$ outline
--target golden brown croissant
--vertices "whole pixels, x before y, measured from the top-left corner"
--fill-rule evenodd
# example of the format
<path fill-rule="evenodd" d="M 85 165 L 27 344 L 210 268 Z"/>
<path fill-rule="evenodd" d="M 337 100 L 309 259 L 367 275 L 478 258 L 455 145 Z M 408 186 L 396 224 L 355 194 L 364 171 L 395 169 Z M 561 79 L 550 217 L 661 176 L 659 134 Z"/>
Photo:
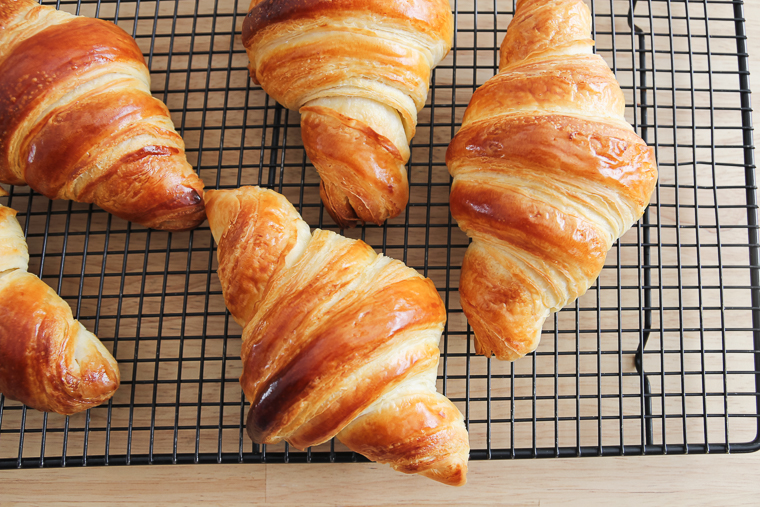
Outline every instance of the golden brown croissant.
<path fill-rule="evenodd" d="M 355 226 L 358 221 L 380 224 L 398 215 L 407 205 L 409 192 L 405 165 L 410 157 L 409 142 L 415 134 L 418 113 L 424 106 L 432 70 L 447 54 L 453 42 L 453 17 L 447 0 L 253 0 L 243 27 L 243 42 L 249 54 L 251 79 L 285 107 L 301 111 L 301 129 L 305 150 L 321 177 L 320 192 L 327 211 L 341 227 Z"/>
<path fill-rule="evenodd" d="M 582 0 L 518 0 L 515 14 L 502 45 L 500 71 L 475 92 L 465 114 L 462 127 L 449 146 L 446 158 L 453 181 L 450 197 L 451 214 L 472 240 L 463 260 L 460 282 L 461 305 L 475 333 L 476 352 L 512 361 L 536 349 L 545 318 L 582 295 L 599 275 L 610 247 L 644 213 L 657 180 L 655 154 L 624 119 L 624 96 L 612 72 L 601 57 L 592 53 L 591 14 Z"/>
<path fill-rule="evenodd" d="M 398 261 L 376 254 L 366 243 L 318 229 L 312 234 L 293 206 L 280 194 L 252 186 L 235 190 L 207 191 L 206 204 L 210 227 L 218 244 L 219 274 L 227 306 L 236 321 L 244 325 L 242 353 L 243 371 L 240 381 L 251 406 L 247 421 L 248 433 L 256 443 L 276 443 L 284 440 L 301 449 L 324 442 L 335 436 L 354 451 L 406 473 L 417 473 L 451 485 L 465 484 L 469 444 L 463 417 L 454 404 L 435 390 L 440 338 L 447 314 L 433 283 Z"/>
<path fill-rule="evenodd" d="M 0 182 L 16 185 L 26 184 L 51 199 L 66 199 L 95 204 L 117 216 L 149 227 L 168 230 L 183 230 L 195 227 L 204 220 L 203 185 L 185 158 L 183 141 L 175 131 L 166 105 L 151 96 L 149 75 L 142 53 L 133 39 L 119 27 L 105 21 L 77 16 L 39 5 L 31 0 L 0 0 Z"/>
<path fill-rule="evenodd" d="M 38 277 L 27 272 L 28 260 L 27 245 L 13 209 L 0 205 L 0 393 L 33 408 L 68 415 L 99 405 L 111 397 L 119 385 L 120 377 L 116 361 L 96 336 L 89 332 L 73 317 L 69 305 Z"/>

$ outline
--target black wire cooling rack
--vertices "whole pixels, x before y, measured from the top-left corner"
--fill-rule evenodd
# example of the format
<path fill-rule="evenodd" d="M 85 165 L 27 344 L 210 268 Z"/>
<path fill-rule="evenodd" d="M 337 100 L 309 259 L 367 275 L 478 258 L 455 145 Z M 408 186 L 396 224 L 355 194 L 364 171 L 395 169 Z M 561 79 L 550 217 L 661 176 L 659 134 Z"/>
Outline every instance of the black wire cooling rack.
<path fill-rule="evenodd" d="M 428 104 L 421 115 L 409 165 L 411 196 L 407 212 L 382 227 L 369 226 L 345 232 L 418 269 L 434 281 L 447 305 L 449 318 L 442 345 L 439 387 L 465 413 L 474 459 L 756 451 L 759 447 L 760 289 L 757 217 L 746 35 L 742 0 L 593 0 L 595 50 L 611 64 L 626 95 L 628 119 L 657 152 L 661 177 L 648 212 L 613 248 L 601 277 L 585 296 L 547 321 L 538 351 L 512 364 L 475 356 L 458 298 L 459 267 L 468 242 L 448 213 L 449 176 L 443 160 L 447 144 L 456 131 L 473 90 L 497 71 L 499 45 L 513 13 L 513 1 L 455 0 L 456 48 L 434 73 Z M 362 459 L 334 441 L 303 452 L 282 445 L 257 446 L 243 432 L 247 406 L 239 386 L 241 329 L 228 317 L 216 274 L 215 248 L 208 227 L 176 234 L 153 231 L 119 220 L 92 206 L 48 199 L 17 186 L 4 201 L 17 210 L 30 246 L 31 268 L 70 302 L 77 318 L 97 333 L 119 361 L 123 384 L 108 404 L 71 417 L 38 413 L 0 396 L 0 464 L 2 468 L 118 464 L 239 462 L 342 462 Z M 259 184 L 284 192 L 312 226 L 337 230 L 319 202 L 317 175 L 301 147 L 298 114 L 282 109 L 248 79 L 240 32 L 248 2 L 230 0 L 90 1 L 59 1 L 59 9 L 114 21 L 137 39 L 151 70 L 153 93 L 167 103 L 188 148 L 188 158 L 209 188 Z"/>

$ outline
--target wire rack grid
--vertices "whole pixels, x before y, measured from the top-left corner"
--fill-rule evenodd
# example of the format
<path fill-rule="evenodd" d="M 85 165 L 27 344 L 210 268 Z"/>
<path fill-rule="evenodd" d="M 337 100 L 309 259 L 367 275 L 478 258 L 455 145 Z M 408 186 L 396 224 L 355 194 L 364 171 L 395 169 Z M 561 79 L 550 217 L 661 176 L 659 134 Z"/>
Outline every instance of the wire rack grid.
<path fill-rule="evenodd" d="M 497 71 L 499 46 L 515 8 L 512 0 L 452 0 L 457 26 L 454 50 L 434 72 L 427 106 L 421 113 L 409 163 L 410 203 L 405 213 L 379 228 L 371 225 L 342 232 L 416 268 L 434 281 L 449 311 L 437 384 L 465 414 L 474 459 L 755 451 L 759 448 L 760 271 L 746 35 L 742 0 L 592 0 L 596 50 L 611 65 L 626 95 L 628 121 L 656 149 L 661 176 L 648 213 L 612 249 L 600 278 L 583 297 L 548 320 L 537 352 L 511 364 L 474 355 L 470 332 L 458 301 L 459 269 L 468 241 L 448 212 L 449 176 L 443 160 L 447 145 L 458 128 L 472 92 Z M 228 317 L 216 273 L 215 247 L 208 227 L 174 235 L 146 229 L 116 218 L 91 205 L 50 200 L 19 186 L 3 201 L 17 210 L 31 250 L 30 268 L 69 301 L 77 318 L 102 339 L 119 361 L 123 384 L 108 404 L 70 417 L 40 413 L 0 396 L 0 468 L 123 464 L 225 462 L 339 462 L 364 460 L 335 441 L 302 452 L 282 445 L 258 446 L 243 432 L 247 404 L 239 386 L 241 329 Z M 318 178 L 301 145 L 298 114 L 285 110 L 249 81 L 240 34 L 247 1 L 83 0 L 57 2 L 58 9 L 113 21 L 135 37 L 150 67 L 154 94 L 166 102 L 187 146 L 188 158 L 210 189 L 259 184 L 285 193 L 311 226 L 338 230 L 319 202 Z"/>

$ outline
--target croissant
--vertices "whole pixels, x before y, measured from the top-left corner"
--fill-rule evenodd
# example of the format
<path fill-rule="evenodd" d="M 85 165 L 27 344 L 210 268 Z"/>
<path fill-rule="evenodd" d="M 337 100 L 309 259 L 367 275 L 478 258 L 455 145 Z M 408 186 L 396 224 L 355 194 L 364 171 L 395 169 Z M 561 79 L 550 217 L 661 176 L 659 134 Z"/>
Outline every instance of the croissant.
<path fill-rule="evenodd" d="M 625 98 L 613 74 L 602 58 L 592 53 L 591 14 L 582 0 L 518 0 L 514 16 L 501 47 L 500 71 L 475 92 L 466 111 L 462 127 L 447 149 L 446 162 L 453 179 L 449 207 L 460 228 L 472 239 L 464 258 L 460 278 L 461 305 L 474 331 L 476 353 L 512 361 L 536 349 L 545 319 L 583 294 L 598 276 L 611 245 L 639 219 L 647 206 L 656 183 L 657 171 L 654 153 L 624 119 Z"/>
<path fill-rule="evenodd" d="M 0 205 L 0 393 L 35 409 L 69 415 L 98 405 L 109 399 L 119 386 L 120 378 L 116 361 L 96 336 L 89 332 L 73 317 L 69 305 L 38 277 L 27 272 L 28 262 L 27 244 L 13 209 Z"/>
<path fill-rule="evenodd" d="M 243 371 L 240 382 L 251 407 L 247 419 L 247 432 L 256 443 L 273 444 L 284 440 L 300 449 L 317 445 L 335 436 L 354 451 L 406 473 L 417 473 L 450 485 L 463 485 L 466 479 L 469 442 L 462 415 L 452 402 L 435 390 L 440 340 L 446 317 L 446 310 L 432 282 L 398 261 L 377 254 L 365 243 L 319 229 L 312 233 L 291 204 L 280 194 L 254 186 L 233 190 L 208 191 L 205 198 L 210 227 L 218 246 L 218 272 L 227 306 L 234 319 L 244 326 L 242 351 Z"/>
<path fill-rule="evenodd" d="M 305 150 L 321 177 L 320 192 L 325 207 L 336 223 L 345 228 L 364 221 L 379 224 L 398 215 L 407 206 L 409 191 L 405 166 L 410 156 L 409 143 L 415 133 L 418 113 L 424 107 L 432 70 L 449 52 L 453 39 L 453 17 L 447 0 L 253 0 L 243 26 L 243 42 L 250 60 L 249 70 L 252 80 L 286 108 L 301 111 L 301 132 Z"/>
<path fill-rule="evenodd" d="M 100 20 L 76 16 L 39 5 L 32 0 L 0 0 L 0 182 L 28 186 L 52 199 L 65 199 L 94 204 L 117 216 L 149 227 L 173 231 L 194 228 L 204 220 L 203 185 L 185 158 L 183 141 L 174 129 L 168 110 L 164 104 L 151 96 L 149 73 L 142 54 L 134 40 L 117 25 Z"/>

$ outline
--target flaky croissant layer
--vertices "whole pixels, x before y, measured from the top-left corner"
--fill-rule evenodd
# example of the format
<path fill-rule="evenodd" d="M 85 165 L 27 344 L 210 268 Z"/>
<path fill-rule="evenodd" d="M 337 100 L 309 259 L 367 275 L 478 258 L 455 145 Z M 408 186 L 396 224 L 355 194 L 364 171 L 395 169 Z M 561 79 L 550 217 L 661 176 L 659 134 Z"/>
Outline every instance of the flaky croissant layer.
<path fill-rule="evenodd" d="M 410 156 L 409 143 L 415 132 L 418 112 L 424 107 L 432 70 L 447 54 L 453 42 L 453 17 L 447 0 L 253 0 L 243 27 L 243 41 L 249 56 L 251 78 L 284 107 L 302 112 L 301 127 L 305 150 L 322 179 L 320 191 L 326 209 L 340 227 L 349 227 L 361 222 L 381 223 L 400 214 L 407 205 L 409 192 L 405 166 Z"/>
<path fill-rule="evenodd" d="M 40 5 L 32 0 L 0 0 L 0 182 L 16 185 L 26 184 L 51 199 L 66 199 L 95 204 L 119 217 L 158 229 L 183 230 L 195 227 L 204 220 L 203 185 L 185 158 L 184 143 L 175 130 L 166 105 L 151 96 L 149 73 L 140 49 L 128 34 L 112 23 L 73 15 Z"/>
<path fill-rule="evenodd" d="M 603 59 L 593 53 L 590 11 L 582 0 L 519 0 L 501 49 L 500 72 L 475 92 L 465 113 L 462 127 L 448 147 L 446 161 L 453 179 L 450 196 L 451 214 L 472 240 L 464 258 L 460 281 L 461 305 L 475 333 L 476 353 L 512 361 L 536 349 L 545 319 L 586 292 L 602 270 L 608 250 L 644 213 L 656 184 L 657 170 L 654 152 L 633 130 L 624 117 L 625 100 L 615 77 Z"/>
<path fill-rule="evenodd" d="M 308 226 L 283 196 L 254 186 L 236 190 L 210 191 L 205 194 L 210 227 L 218 244 L 219 274 L 226 303 L 235 320 L 244 326 L 242 351 L 243 371 L 240 382 L 251 407 L 247 421 L 248 434 L 257 443 L 275 443 L 285 440 L 299 449 L 319 444 L 336 436 L 353 450 L 405 473 L 418 473 L 448 484 L 460 485 L 465 483 L 469 445 L 462 414 L 449 400 L 435 391 L 439 353 L 438 347 L 446 317 L 445 308 L 432 282 L 398 261 L 376 254 L 367 244 L 318 229 L 311 235 Z"/>
<path fill-rule="evenodd" d="M 97 338 L 73 318 L 70 307 L 46 283 L 27 271 L 28 259 L 27 246 L 21 229 L 15 217 L 16 211 L 0 205 L 0 393 L 8 398 L 19 401 L 32 408 L 68 415 L 96 406 L 108 400 L 119 386 L 120 375 L 116 360 Z"/>

